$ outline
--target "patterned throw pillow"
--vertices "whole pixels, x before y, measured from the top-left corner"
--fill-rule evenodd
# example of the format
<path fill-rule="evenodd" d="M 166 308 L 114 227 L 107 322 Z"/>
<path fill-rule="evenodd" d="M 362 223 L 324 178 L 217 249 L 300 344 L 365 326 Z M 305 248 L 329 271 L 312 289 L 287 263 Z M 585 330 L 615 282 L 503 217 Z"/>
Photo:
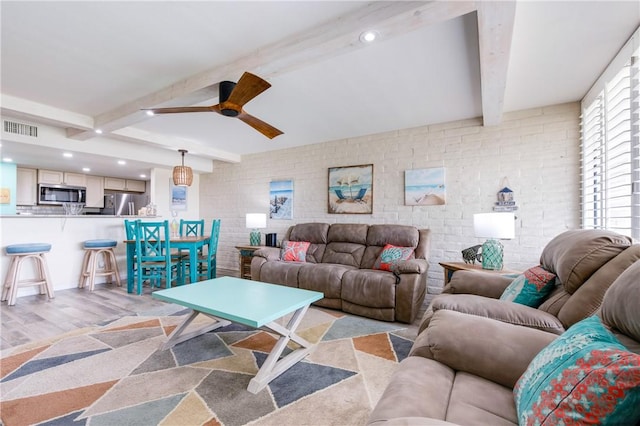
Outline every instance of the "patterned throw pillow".
<path fill-rule="evenodd" d="M 310 242 L 303 242 L 285 241 L 282 243 L 281 254 L 281 259 L 285 261 L 289 261 L 306 262 L 306 254 L 308 249 L 310 245 Z"/>
<path fill-rule="evenodd" d="M 640 355 L 628 351 L 613 334 L 606 329 L 598 316 L 592 316 L 575 324 L 540 352 L 532 361 L 515 386 L 514 393 L 519 424 L 526 425 L 591 424 L 636 424 L 640 419 Z"/>
<path fill-rule="evenodd" d="M 400 261 L 409 259 L 415 250 L 411 247 L 400 247 L 389 244 L 384 246 L 383 250 L 375 262 L 373 268 L 380 270 L 391 271 L 391 268 Z"/>
<path fill-rule="evenodd" d="M 540 265 L 529 269 L 514 279 L 510 285 L 506 288 L 500 298 L 500 300 L 510 301 L 536 308 L 541 305 L 544 300 L 552 291 L 555 285 L 555 274 L 545 270 Z"/>

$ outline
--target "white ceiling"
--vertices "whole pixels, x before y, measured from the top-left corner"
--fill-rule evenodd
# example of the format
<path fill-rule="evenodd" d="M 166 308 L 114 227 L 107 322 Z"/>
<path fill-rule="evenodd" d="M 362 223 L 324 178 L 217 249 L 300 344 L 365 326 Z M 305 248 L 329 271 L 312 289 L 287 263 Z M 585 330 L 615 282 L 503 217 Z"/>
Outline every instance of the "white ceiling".
<path fill-rule="evenodd" d="M 483 116 L 486 124 L 497 124 L 504 112 L 580 100 L 613 57 L 640 24 L 640 4 L 636 1 L 524 1 L 514 2 L 417 2 L 301 1 L 297 2 L 191 1 L 156 2 L 76 1 L 1 1 L 1 86 L 3 118 L 58 127 L 63 135 L 47 145 L 47 132 L 33 144 L 3 133 L 2 156 L 11 156 L 20 165 L 68 169 L 60 150 L 75 150 L 74 164 L 91 166 L 92 173 L 134 177 L 155 165 L 166 166 L 177 162 L 179 148 L 188 148 L 196 172 L 211 169 L 211 160 L 240 161 L 242 155 L 431 124 Z M 210 112 L 146 117 L 139 109 L 163 105 L 217 104 L 217 82 L 224 80 L 236 81 L 245 70 L 267 79 L 273 86 L 246 105 L 245 110 L 285 132 L 271 141 L 240 121 Z M 358 36 L 366 29 L 378 30 L 381 38 L 370 46 L 359 43 Z M 113 169 L 115 156 L 128 158 L 127 168 Z M 97 127 L 106 130 L 100 137 L 93 132 Z"/>

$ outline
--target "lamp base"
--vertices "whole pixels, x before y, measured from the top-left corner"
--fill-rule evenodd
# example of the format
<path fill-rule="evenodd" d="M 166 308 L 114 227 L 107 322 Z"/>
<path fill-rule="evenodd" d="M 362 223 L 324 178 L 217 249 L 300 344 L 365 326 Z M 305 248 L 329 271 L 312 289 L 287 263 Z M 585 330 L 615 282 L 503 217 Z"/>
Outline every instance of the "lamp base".
<path fill-rule="evenodd" d="M 503 266 L 503 245 L 498 241 L 494 239 L 488 239 L 482 246 L 482 251 L 481 255 L 482 259 L 482 268 L 490 270 L 502 270 Z"/>
<path fill-rule="evenodd" d="M 253 246 L 259 246 L 261 243 L 261 235 L 260 231 L 256 230 L 252 230 L 250 234 L 250 245 Z"/>

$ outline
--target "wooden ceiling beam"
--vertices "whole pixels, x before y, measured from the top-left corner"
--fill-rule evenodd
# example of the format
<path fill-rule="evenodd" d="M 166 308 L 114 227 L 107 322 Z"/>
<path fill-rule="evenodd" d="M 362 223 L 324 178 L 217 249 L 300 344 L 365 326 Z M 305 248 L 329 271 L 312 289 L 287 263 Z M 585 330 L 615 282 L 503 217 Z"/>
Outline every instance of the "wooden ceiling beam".
<path fill-rule="evenodd" d="M 99 128 L 105 133 L 113 132 L 149 118 L 141 109 L 163 106 L 189 95 L 190 102 L 200 102 L 211 99 L 210 88 L 222 81 L 240 75 L 245 71 L 252 71 L 266 79 L 289 72 L 315 62 L 359 49 L 366 46 L 359 42 L 359 36 L 363 31 L 374 29 L 380 33 L 382 39 L 398 36 L 425 26 L 455 18 L 476 10 L 476 1 L 401 1 L 397 2 L 373 2 L 364 7 L 337 19 L 260 49 L 232 63 L 214 68 L 179 81 L 167 87 L 94 117 L 95 128 Z M 73 139 L 85 140 L 95 136 L 94 130 L 68 128 L 66 134 Z"/>
<path fill-rule="evenodd" d="M 515 14 L 516 1 L 511 0 L 507 1 L 491 1 L 487 2 L 479 1 L 477 6 L 480 67 L 483 120 L 483 126 L 493 126 L 501 123 L 504 105 L 504 100 Z"/>

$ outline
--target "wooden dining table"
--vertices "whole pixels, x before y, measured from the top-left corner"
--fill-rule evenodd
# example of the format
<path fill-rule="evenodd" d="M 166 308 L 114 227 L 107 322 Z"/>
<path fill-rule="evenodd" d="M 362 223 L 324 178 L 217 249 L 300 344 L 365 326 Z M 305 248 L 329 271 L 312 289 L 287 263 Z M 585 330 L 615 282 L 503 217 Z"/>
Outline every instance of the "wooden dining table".
<path fill-rule="evenodd" d="M 176 249 L 187 251 L 189 258 L 189 278 L 191 283 L 197 282 L 197 261 L 199 249 L 209 244 L 210 236 L 176 236 L 169 239 L 169 250 Z M 135 285 L 134 274 L 134 261 L 136 250 L 136 239 L 128 239 L 123 241 L 126 245 L 127 249 L 127 289 L 128 293 L 133 293 Z"/>

